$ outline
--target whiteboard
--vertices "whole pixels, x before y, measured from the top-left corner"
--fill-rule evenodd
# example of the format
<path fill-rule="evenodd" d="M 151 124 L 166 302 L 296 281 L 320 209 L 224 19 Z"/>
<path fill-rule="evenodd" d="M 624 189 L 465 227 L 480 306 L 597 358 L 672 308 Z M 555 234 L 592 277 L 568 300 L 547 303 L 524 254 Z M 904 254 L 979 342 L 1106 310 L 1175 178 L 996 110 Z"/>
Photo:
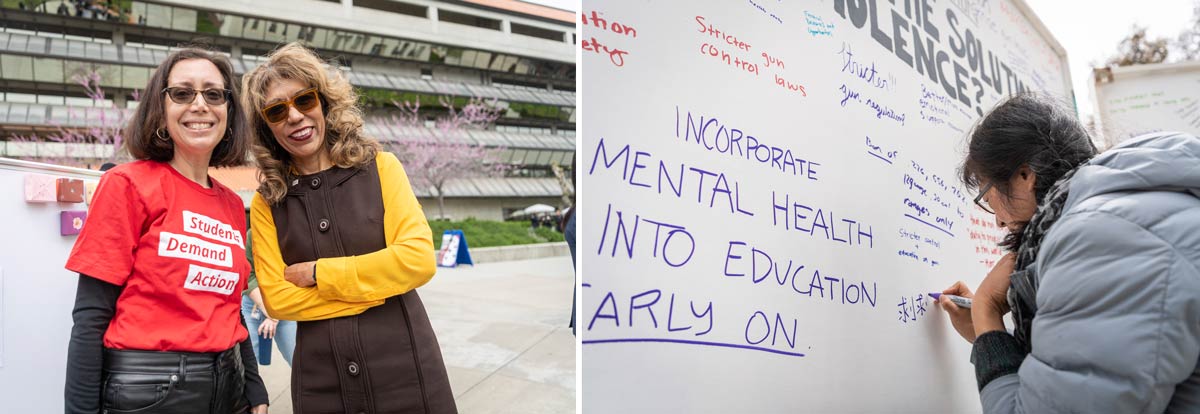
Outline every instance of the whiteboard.
<path fill-rule="evenodd" d="M 1065 54 L 1021 1 L 646 1 L 585 1 L 581 11 L 583 220 L 580 330 L 582 338 L 582 401 L 585 412 L 824 412 L 979 412 L 980 408 L 969 348 L 925 294 L 943 289 L 960 279 L 975 287 L 999 256 L 993 217 L 977 209 L 956 178 L 966 130 L 1003 96 L 1022 90 L 1047 91 L 1069 102 L 1073 99 Z"/>
<path fill-rule="evenodd" d="M 97 181 L 101 173 L 94 171 L 0 158 L 0 216 L 5 217 L 0 239 L 0 266 L 3 270 L 0 302 L 0 412 L 48 412 L 60 410 L 63 405 L 67 352 L 78 275 L 63 269 L 76 237 L 60 235 L 60 211 L 87 209 L 84 203 L 26 203 L 24 199 L 24 182 L 26 174 L 36 174 Z"/>
<path fill-rule="evenodd" d="M 1096 70 L 1093 85 L 1093 97 L 1099 120 L 1107 144 L 1112 145 L 1141 134 L 1162 131 L 1177 131 L 1190 133 L 1194 135 L 1200 134 L 1200 62 L 1181 62 L 1169 64 L 1154 64 Z"/>

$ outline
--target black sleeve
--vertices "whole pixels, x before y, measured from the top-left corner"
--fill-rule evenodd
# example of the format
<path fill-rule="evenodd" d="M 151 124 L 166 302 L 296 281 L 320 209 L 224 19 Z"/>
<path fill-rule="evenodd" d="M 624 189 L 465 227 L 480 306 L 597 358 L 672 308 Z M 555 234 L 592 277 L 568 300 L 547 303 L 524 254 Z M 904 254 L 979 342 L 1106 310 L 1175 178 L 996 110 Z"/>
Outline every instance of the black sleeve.
<path fill-rule="evenodd" d="M 115 313 L 117 300 L 123 288 L 80 273 L 75 304 L 72 314 L 74 323 L 69 343 L 65 389 L 65 413 L 96 413 L 100 411 L 101 399 L 103 356 L 103 337 Z"/>
<path fill-rule="evenodd" d="M 239 344 L 244 368 L 245 389 L 244 392 L 252 408 L 262 404 L 269 404 L 269 395 L 265 387 L 264 382 L 258 372 L 258 366 L 252 344 L 251 339 L 248 337 Z M 257 334 L 246 329 L 250 335 Z M 245 326 L 245 321 L 241 318 L 241 323 Z"/>
<path fill-rule="evenodd" d="M 972 359 L 975 364 L 978 388 L 982 390 L 990 381 L 1005 375 L 1017 373 L 1025 355 L 1015 337 L 1004 331 L 997 330 L 986 333 L 976 338 L 973 346 Z"/>

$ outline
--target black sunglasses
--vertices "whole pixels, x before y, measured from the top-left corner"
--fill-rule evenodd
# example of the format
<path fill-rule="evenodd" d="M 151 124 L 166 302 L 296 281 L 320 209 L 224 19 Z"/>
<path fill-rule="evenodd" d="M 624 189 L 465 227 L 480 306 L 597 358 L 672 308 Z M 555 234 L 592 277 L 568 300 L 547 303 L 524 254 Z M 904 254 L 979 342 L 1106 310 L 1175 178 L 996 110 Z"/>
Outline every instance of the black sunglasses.
<path fill-rule="evenodd" d="M 227 89 L 211 88 L 200 90 L 187 87 L 166 87 L 162 92 L 167 94 L 174 103 L 187 105 L 193 103 L 197 93 L 203 96 L 204 101 L 209 105 L 222 105 L 226 103 L 232 92 Z"/>
<path fill-rule="evenodd" d="M 994 211 L 983 197 L 992 187 L 992 183 L 988 183 L 981 188 L 978 194 L 974 199 L 974 203 L 979 207 L 990 214 L 994 214 Z"/>

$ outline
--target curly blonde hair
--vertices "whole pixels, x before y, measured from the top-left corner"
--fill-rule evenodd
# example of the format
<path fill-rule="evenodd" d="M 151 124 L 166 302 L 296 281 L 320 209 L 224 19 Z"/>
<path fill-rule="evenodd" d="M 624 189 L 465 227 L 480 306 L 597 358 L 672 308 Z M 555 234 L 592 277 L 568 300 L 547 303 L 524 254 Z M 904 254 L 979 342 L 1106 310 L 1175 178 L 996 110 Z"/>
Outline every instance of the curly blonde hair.
<path fill-rule="evenodd" d="M 333 64 L 327 69 L 316 53 L 296 41 L 281 47 L 270 54 L 267 61 L 243 76 L 241 98 L 254 136 L 252 152 L 259 166 L 260 184 L 258 191 L 271 206 L 286 197 L 288 180 L 293 177 L 292 157 L 276 140 L 261 112 L 267 100 L 267 91 L 274 83 L 285 79 L 297 81 L 318 88 L 325 124 L 324 146 L 329 153 L 331 161 L 338 167 L 349 168 L 363 165 L 372 160 L 381 148 L 377 141 L 365 135 L 362 110 L 357 106 L 357 95 L 345 76 Z"/>

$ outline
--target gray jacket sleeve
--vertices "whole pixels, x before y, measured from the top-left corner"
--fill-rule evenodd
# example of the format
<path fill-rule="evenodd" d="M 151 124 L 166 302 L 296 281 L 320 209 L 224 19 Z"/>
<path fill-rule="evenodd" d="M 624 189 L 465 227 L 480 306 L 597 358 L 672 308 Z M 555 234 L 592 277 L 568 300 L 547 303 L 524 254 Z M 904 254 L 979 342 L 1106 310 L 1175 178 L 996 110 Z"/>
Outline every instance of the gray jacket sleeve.
<path fill-rule="evenodd" d="M 1186 380 L 1195 368 L 1200 348 L 1200 299 L 1196 295 L 1200 272 L 1175 247 L 1144 227 L 1106 212 L 1088 211 L 1064 216 L 1048 234 L 1036 266 L 1041 279 L 1037 299 L 1038 311 L 1032 325 L 1032 352 L 1023 361 L 1017 373 L 995 378 L 980 391 L 984 413 L 1035 413 L 1084 412 L 1161 413 L 1166 409 L 1178 384 Z"/>

